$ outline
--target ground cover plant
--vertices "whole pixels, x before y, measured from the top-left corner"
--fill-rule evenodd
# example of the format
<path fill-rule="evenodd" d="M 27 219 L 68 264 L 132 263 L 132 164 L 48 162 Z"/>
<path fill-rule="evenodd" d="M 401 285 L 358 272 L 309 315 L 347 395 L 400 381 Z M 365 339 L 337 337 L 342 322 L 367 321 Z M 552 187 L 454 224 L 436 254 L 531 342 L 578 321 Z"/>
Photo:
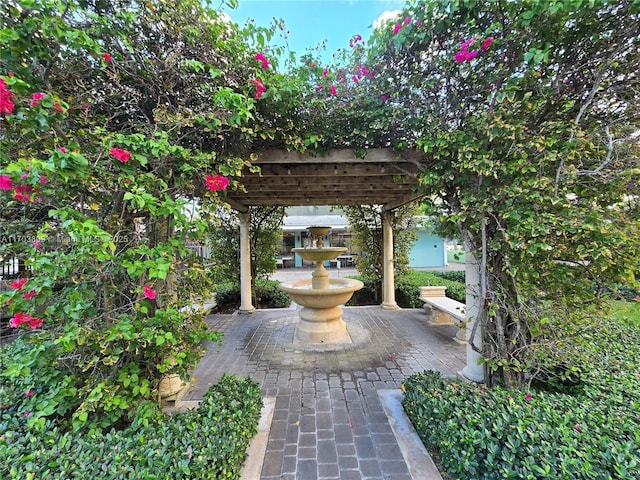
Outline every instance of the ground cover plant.
<path fill-rule="evenodd" d="M 640 369 L 637 360 L 640 355 L 640 316 L 633 318 L 600 319 L 598 329 L 582 333 L 572 348 L 569 344 L 564 352 L 564 358 L 569 367 L 575 367 L 579 374 L 576 382 L 550 386 L 539 383 L 528 389 L 517 390 L 444 380 L 436 371 L 413 375 L 405 384 L 404 408 L 426 446 L 438 457 L 440 469 L 452 478 L 462 479 L 546 478 L 563 479 L 635 479 L 640 477 Z"/>
<path fill-rule="evenodd" d="M 37 425 L 29 424 L 18 404 L 4 405 L 0 417 L 0 477 L 4 479 L 52 479 L 67 480 L 71 478 L 98 479 L 120 479 L 124 478 L 147 479 L 239 479 L 249 442 L 256 433 L 262 405 L 259 388 L 256 382 L 247 378 L 241 379 L 225 374 L 206 394 L 196 410 L 172 414 L 161 419 L 133 424 L 123 429 L 112 429 L 90 433 L 64 431 L 55 422 L 47 421 Z M 48 393 L 38 391 L 29 396 L 32 402 L 38 401 Z"/>

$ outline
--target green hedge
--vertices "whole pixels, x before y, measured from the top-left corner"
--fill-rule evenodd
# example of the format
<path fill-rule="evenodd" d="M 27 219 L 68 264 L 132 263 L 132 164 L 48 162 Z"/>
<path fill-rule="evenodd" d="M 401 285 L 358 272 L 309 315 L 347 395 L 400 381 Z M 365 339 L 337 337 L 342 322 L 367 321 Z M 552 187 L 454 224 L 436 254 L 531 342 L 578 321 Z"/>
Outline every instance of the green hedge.
<path fill-rule="evenodd" d="M 402 308 L 423 308 L 423 303 L 420 299 L 420 286 L 443 286 L 447 287 L 446 293 L 447 297 L 465 303 L 466 299 L 465 272 L 435 272 L 415 271 L 411 270 L 407 274 L 397 277 L 395 283 L 395 301 Z M 380 286 L 370 282 L 365 282 L 364 288 L 354 293 L 352 298 L 346 305 L 364 305 L 379 304 L 381 300 Z M 349 277 L 363 280 L 360 276 Z"/>
<path fill-rule="evenodd" d="M 511 391 L 501 388 L 487 389 L 480 385 L 443 380 L 438 372 L 427 372 L 410 377 L 405 384 L 404 408 L 428 449 L 437 454 L 441 470 L 456 479 L 552 478 L 557 479 L 640 479 L 640 367 L 636 361 L 640 356 L 640 331 L 623 322 L 603 321 L 602 330 L 593 336 L 591 345 L 593 357 L 599 360 L 589 365 L 582 365 L 584 388 L 574 395 L 544 391 Z M 572 355 L 567 351 L 568 362 Z"/>
<path fill-rule="evenodd" d="M 206 394 L 198 409 L 164 417 L 163 421 L 131 426 L 123 430 L 111 430 L 105 433 L 77 434 L 69 432 L 61 433 L 51 421 L 39 429 L 28 429 L 24 416 L 5 408 L 0 419 L 0 478 L 5 479 L 111 479 L 238 479 L 249 442 L 256 433 L 262 405 L 258 384 L 249 378 L 241 379 L 225 374 Z"/>
<path fill-rule="evenodd" d="M 274 280 L 258 281 L 255 294 L 257 299 L 257 305 L 253 305 L 258 308 L 286 308 L 290 306 L 291 302 L 290 296 L 278 288 L 279 282 Z M 212 311 L 214 313 L 218 313 L 239 307 L 241 300 L 241 294 L 239 285 L 232 283 L 223 283 L 218 286 L 216 290 L 216 305 Z"/>

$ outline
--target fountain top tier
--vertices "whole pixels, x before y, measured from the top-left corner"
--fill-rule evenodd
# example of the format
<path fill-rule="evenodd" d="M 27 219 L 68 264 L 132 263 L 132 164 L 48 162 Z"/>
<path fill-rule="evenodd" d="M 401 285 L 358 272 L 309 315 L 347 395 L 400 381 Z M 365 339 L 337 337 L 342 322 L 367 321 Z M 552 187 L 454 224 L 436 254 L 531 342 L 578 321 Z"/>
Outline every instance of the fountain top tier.
<path fill-rule="evenodd" d="M 329 232 L 331 228 L 330 226 L 311 226 L 307 228 L 307 229 L 316 241 L 316 248 L 323 248 L 323 236 Z"/>
<path fill-rule="evenodd" d="M 322 237 L 330 231 L 331 227 L 327 226 L 310 226 L 307 229 L 315 239 L 316 243 L 316 248 L 296 248 L 292 249 L 293 252 L 299 254 L 304 260 L 316 262 L 319 268 L 322 268 L 322 262 L 335 259 L 341 254 L 348 250 L 344 247 L 324 247 Z"/>

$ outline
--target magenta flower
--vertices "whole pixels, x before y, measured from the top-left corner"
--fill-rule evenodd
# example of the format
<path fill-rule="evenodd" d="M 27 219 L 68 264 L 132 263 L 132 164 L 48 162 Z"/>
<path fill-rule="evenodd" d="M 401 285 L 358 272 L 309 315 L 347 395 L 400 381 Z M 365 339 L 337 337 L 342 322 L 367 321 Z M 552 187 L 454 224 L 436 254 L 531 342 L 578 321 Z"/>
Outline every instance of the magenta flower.
<path fill-rule="evenodd" d="M 36 290 L 32 290 L 28 292 L 24 292 L 23 297 L 28 300 L 36 296 L 37 295 L 37 291 Z"/>
<path fill-rule="evenodd" d="M 267 89 L 262 83 L 260 79 L 256 79 L 252 80 L 252 82 L 255 86 L 256 87 L 255 98 L 259 100 Z"/>
<path fill-rule="evenodd" d="M 27 282 L 28 280 L 25 278 L 21 278 L 12 282 L 11 281 L 10 288 L 13 289 L 18 290 L 22 288 Z"/>
<path fill-rule="evenodd" d="M 32 388 L 26 393 L 25 394 L 26 397 L 30 397 L 34 395 L 35 394 L 35 390 Z"/>
<path fill-rule="evenodd" d="M 387 96 L 385 95 L 381 95 L 381 100 L 383 103 L 387 101 Z"/>
<path fill-rule="evenodd" d="M 38 106 L 40 103 L 41 99 L 45 97 L 46 95 L 45 93 L 41 92 L 37 92 L 32 94 L 32 97 L 30 101 L 30 105 L 33 106 Z"/>
<path fill-rule="evenodd" d="M 331 93 L 333 96 L 337 96 L 337 89 L 335 85 L 331 85 Z"/>
<path fill-rule="evenodd" d="M 31 187 L 27 185 L 18 185 L 15 190 L 13 198 L 16 200 L 21 201 L 30 201 L 30 195 L 29 195 L 32 191 Z"/>
<path fill-rule="evenodd" d="M 485 51 L 489 49 L 491 47 L 493 40 L 493 38 L 491 37 L 487 37 L 483 42 L 480 48 L 481 51 Z"/>
<path fill-rule="evenodd" d="M 329 72 L 328 73 L 328 69 L 324 69 L 323 74 L 324 77 L 327 77 Z"/>
<path fill-rule="evenodd" d="M 46 175 L 41 175 L 39 181 L 40 185 L 46 185 L 48 182 L 48 177 L 47 179 Z"/>
<path fill-rule="evenodd" d="M 143 287 L 143 293 L 144 297 L 149 299 L 152 300 L 156 298 L 156 293 L 149 285 L 145 284 Z"/>
<path fill-rule="evenodd" d="M 262 66 L 264 69 L 268 69 L 269 67 L 269 63 L 265 56 L 261 53 L 257 53 L 254 58 L 259 61 L 261 62 Z"/>
<path fill-rule="evenodd" d="M 13 189 L 13 182 L 9 176 L 5 175 L 0 175 L 0 190 L 9 190 Z"/>
<path fill-rule="evenodd" d="M 532 395 L 528 394 L 525 397 L 525 401 L 530 402 L 532 399 Z"/>
<path fill-rule="evenodd" d="M 404 25 L 408 25 L 411 22 L 412 18 L 411 16 L 407 16 L 404 20 Z"/>
<path fill-rule="evenodd" d="M 457 63 L 461 63 L 466 61 L 470 61 L 475 58 L 476 58 L 478 54 L 478 50 L 474 50 L 470 52 L 466 50 L 459 50 L 455 55 L 454 59 Z"/>
<path fill-rule="evenodd" d="M 33 329 L 40 328 L 43 324 L 43 322 L 40 318 L 32 317 L 28 314 L 22 313 L 17 313 L 9 320 L 9 326 L 12 328 L 18 328 L 21 324 L 25 323 L 29 325 Z"/>
<path fill-rule="evenodd" d="M 396 23 L 393 28 L 393 33 L 394 35 L 398 34 L 402 27 L 403 26 L 399 23 Z"/>
<path fill-rule="evenodd" d="M 8 89 L 6 82 L 2 79 L 0 79 L 0 114 L 12 114 L 15 105 L 11 99 L 15 94 Z"/>
<path fill-rule="evenodd" d="M 39 248 L 41 244 L 38 240 L 35 240 L 33 243 L 33 247 L 35 248 Z"/>
<path fill-rule="evenodd" d="M 64 108 L 60 105 L 59 106 L 58 100 L 54 100 L 53 108 L 57 110 L 58 112 L 63 113 L 65 112 Z"/>
<path fill-rule="evenodd" d="M 103 52 L 102 57 L 107 63 L 112 61 L 112 56 L 108 53 L 104 53 Z"/>
<path fill-rule="evenodd" d="M 224 176 L 220 175 L 207 175 L 205 182 L 206 186 L 209 190 L 216 191 L 225 190 L 228 186 L 230 182 L 228 178 Z"/>
<path fill-rule="evenodd" d="M 68 152 L 67 151 L 65 147 L 61 147 L 60 146 L 59 151 L 64 154 Z"/>
<path fill-rule="evenodd" d="M 119 161 L 123 163 L 129 162 L 131 155 L 129 152 L 119 148 L 110 148 L 109 153 L 113 156 Z"/>

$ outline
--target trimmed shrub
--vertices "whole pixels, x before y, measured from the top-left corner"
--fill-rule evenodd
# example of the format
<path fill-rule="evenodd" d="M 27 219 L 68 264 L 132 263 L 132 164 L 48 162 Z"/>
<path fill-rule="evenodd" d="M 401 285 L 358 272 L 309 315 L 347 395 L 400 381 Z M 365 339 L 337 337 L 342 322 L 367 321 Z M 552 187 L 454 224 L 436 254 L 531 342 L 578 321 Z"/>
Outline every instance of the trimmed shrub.
<path fill-rule="evenodd" d="M 395 279 L 395 295 L 396 303 L 402 308 L 423 308 L 423 303 L 420 299 L 420 286 L 443 286 L 447 287 L 446 293 L 447 297 L 464 303 L 466 300 L 466 287 L 464 279 L 464 272 L 432 272 L 414 271 L 412 270 Z M 379 304 L 381 301 L 381 287 L 373 282 L 365 282 L 363 289 L 356 291 L 351 299 L 347 304 L 351 306 L 358 305 L 366 305 Z M 352 276 L 351 278 L 362 280 L 361 276 Z M 458 278 L 462 278 L 463 281 L 453 280 L 449 277 Z"/>
<path fill-rule="evenodd" d="M 239 379 L 225 374 L 206 394 L 198 409 L 164 417 L 161 421 L 134 424 L 125 429 L 85 434 L 67 432 L 63 433 L 50 420 L 40 428 L 29 428 L 23 416 L 3 412 L 0 421 L 3 440 L 0 444 L 0 478 L 7 479 L 41 478 L 65 480 L 72 478 L 101 479 L 105 480 L 126 478 L 147 479 L 238 479 L 250 439 L 256 434 L 262 404 L 258 384 L 250 378 Z"/>
<path fill-rule="evenodd" d="M 260 308 L 287 308 L 291 303 L 291 298 L 284 292 L 278 288 L 279 282 L 274 280 L 267 280 L 263 281 L 259 281 L 256 286 L 255 299 L 257 304 L 253 307 Z M 216 291 L 216 305 L 213 310 L 214 313 L 219 313 L 237 309 L 240 305 L 241 301 L 241 294 L 239 285 L 232 283 L 224 283 L 219 285 Z"/>
<path fill-rule="evenodd" d="M 569 479 L 640 479 L 640 415 L 640 369 L 636 361 L 640 352 L 640 332 L 622 323 L 604 321 L 599 332 L 589 334 L 593 357 L 600 361 L 582 366 L 584 387 L 575 394 L 541 391 L 517 391 L 446 380 L 437 372 L 426 372 L 412 376 L 405 383 L 404 407 L 425 445 L 439 460 L 441 470 L 456 479 L 548 478 Z M 567 351 L 568 362 L 581 356 Z"/>

